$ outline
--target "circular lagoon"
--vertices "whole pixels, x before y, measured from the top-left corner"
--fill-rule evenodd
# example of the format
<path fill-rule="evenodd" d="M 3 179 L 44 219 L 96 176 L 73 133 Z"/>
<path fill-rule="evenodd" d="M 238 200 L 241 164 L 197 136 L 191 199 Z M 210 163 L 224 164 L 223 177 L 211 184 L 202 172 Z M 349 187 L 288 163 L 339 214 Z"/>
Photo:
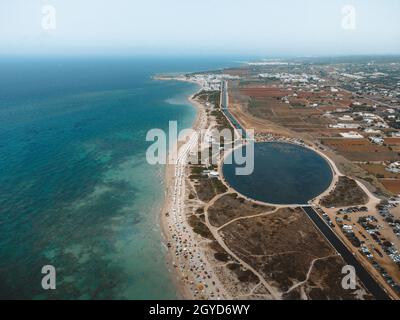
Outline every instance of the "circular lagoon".
<path fill-rule="evenodd" d="M 236 175 L 236 168 L 244 167 L 244 165 L 235 165 L 235 161 L 233 158 L 233 164 L 224 163 L 222 168 L 225 181 L 235 190 L 245 196 L 260 201 L 275 204 L 305 204 L 326 190 L 329 186 L 332 180 L 333 176 L 331 168 L 328 162 L 317 153 L 307 148 L 288 143 L 274 142 L 266 142 L 264 143 L 255 143 L 254 148 L 254 171 L 249 175 Z M 245 154 L 245 147 L 242 147 L 242 153 Z"/>

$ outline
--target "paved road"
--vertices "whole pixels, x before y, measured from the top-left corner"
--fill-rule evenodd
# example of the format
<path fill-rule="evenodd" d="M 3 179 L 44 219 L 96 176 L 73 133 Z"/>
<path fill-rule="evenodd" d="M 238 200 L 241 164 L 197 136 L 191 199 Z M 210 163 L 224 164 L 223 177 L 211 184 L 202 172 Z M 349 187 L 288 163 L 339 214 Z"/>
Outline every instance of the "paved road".
<path fill-rule="evenodd" d="M 370 293 L 374 295 L 375 299 L 380 300 L 390 300 L 388 295 L 369 273 L 359 262 L 355 257 L 331 229 L 315 211 L 312 207 L 308 206 L 309 207 L 303 207 L 303 209 L 311 220 L 312 220 L 317 227 L 324 235 L 336 250 L 342 257 L 348 265 L 354 266 L 357 276 L 361 281 Z"/>
<path fill-rule="evenodd" d="M 241 138 L 246 139 L 248 138 L 247 135 L 246 131 L 237 120 L 230 112 L 228 107 L 229 103 L 228 88 L 227 81 L 222 81 L 221 90 L 221 109 L 225 115 L 234 127 L 238 133 Z"/>

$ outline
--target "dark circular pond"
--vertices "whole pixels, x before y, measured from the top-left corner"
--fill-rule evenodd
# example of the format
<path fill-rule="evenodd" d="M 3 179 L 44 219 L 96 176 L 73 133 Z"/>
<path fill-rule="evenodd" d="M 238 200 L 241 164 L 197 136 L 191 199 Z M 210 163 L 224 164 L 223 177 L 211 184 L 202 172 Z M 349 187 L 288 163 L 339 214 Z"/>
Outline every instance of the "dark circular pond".
<path fill-rule="evenodd" d="M 328 188 L 332 180 L 332 171 L 328 162 L 317 153 L 307 148 L 292 144 L 279 142 L 266 142 L 254 144 L 254 171 L 249 175 L 236 175 L 236 168 L 243 166 L 232 164 L 223 163 L 223 174 L 226 181 L 230 186 L 240 193 L 255 200 L 276 204 L 305 204 L 310 200 L 322 193 Z M 243 155 L 246 148 L 242 147 Z"/>

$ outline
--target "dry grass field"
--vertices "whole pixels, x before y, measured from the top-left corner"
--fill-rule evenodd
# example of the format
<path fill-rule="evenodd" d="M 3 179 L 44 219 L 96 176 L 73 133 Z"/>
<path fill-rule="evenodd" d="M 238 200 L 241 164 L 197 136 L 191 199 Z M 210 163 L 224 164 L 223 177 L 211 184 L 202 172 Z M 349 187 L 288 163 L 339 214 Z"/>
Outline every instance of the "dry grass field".
<path fill-rule="evenodd" d="M 386 189 L 395 194 L 400 194 L 400 180 L 398 179 L 381 179 L 382 184 L 384 185 Z"/>
<path fill-rule="evenodd" d="M 340 285 L 340 271 L 344 264 L 342 260 L 319 232 L 301 209 L 283 208 L 274 213 L 263 216 L 237 220 L 222 228 L 220 232 L 225 242 L 234 253 L 249 264 L 269 282 L 275 286 L 282 292 L 285 299 L 301 298 L 300 293 L 303 290 L 308 298 L 322 299 L 343 298 L 350 299 L 354 298 L 354 291 L 343 290 Z"/>
<path fill-rule="evenodd" d="M 275 87 L 265 86 L 245 86 L 240 88 L 240 91 L 243 95 L 254 98 L 281 98 L 286 96 L 290 94 L 291 92 L 289 91 L 280 89 Z"/>
<path fill-rule="evenodd" d="M 370 163 L 366 164 L 359 164 L 359 166 L 368 172 L 374 175 L 378 178 L 385 178 L 398 179 L 400 178 L 400 174 L 392 173 L 388 171 L 384 170 L 386 166 L 384 164 L 374 163 Z"/>
<path fill-rule="evenodd" d="M 388 146 L 394 151 L 398 153 L 400 153 L 400 138 L 385 138 L 384 143 Z"/>
<path fill-rule="evenodd" d="M 327 98 L 328 92 L 313 93 L 309 92 L 299 92 L 297 97 L 293 96 L 294 92 L 270 85 L 262 85 L 253 83 L 240 86 L 237 82 L 232 82 L 230 88 L 230 100 L 232 104 L 238 104 L 242 105 L 246 112 L 256 119 L 265 120 L 292 131 L 296 134 L 301 133 L 312 136 L 313 138 L 324 137 L 333 137 L 338 135 L 339 131 L 335 129 L 328 128 L 328 125 L 334 123 L 328 118 L 323 116 L 326 111 L 320 108 L 335 104 L 334 110 L 338 108 L 342 108 L 342 101 L 335 101 Z M 285 103 L 281 98 L 287 97 L 290 103 Z M 319 104 L 318 108 L 309 107 L 315 103 Z"/>
<path fill-rule="evenodd" d="M 332 149 L 351 161 L 365 162 L 372 161 L 396 161 L 399 157 L 397 153 L 392 151 L 386 146 L 377 145 L 372 143 L 367 139 L 355 139 L 333 138 L 322 139 L 321 143 Z"/>
<path fill-rule="evenodd" d="M 235 218 L 256 215 L 264 212 L 268 212 L 274 210 L 275 208 L 271 206 L 260 205 L 256 204 L 250 204 L 244 199 L 240 197 L 235 193 L 225 195 L 218 199 L 208 210 L 209 217 L 210 223 L 214 226 L 219 227 L 230 221 Z"/>
<path fill-rule="evenodd" d="M 321 205 L 328 208 L 331 207 L 340 207 L 360 205 L 366 204 L 368 201 L 368 197 L 366 193 L 357 185 L 356 181 L 344 176 L 340 176 L 338 181 L 334 189 L 326 196 L 321 200 Z"/>
<path fill-rule="evenodd" d="M 390 145 L 388 146 L 395 145 L 400 145 L 400 138 L 393 137 L 391 138 L 385 138 L 384 140 L 385 144 Z"/>
<path fill-rule="evenodd" d="M 302 295 L 301 289 L 309 300 L 322 300 L 326 299 L 333 300 L 341 300 L 346 299 L 351 300 L 355 298 L 353 291 L 344 291 L 340 285 L 343 276 L 337 266 L 342 263 L 341 257 L 337 256 L 333 256 L 325 259 L 316 261 L 307 281 L 304 285 L 295 289 L 285 296 L 286 299 L 300 299 Z M 372 295 L 368 294 L 362 296 L 367 300 L 373 299 Z M 329 290 L 325 289 L 329 287 Z"/>

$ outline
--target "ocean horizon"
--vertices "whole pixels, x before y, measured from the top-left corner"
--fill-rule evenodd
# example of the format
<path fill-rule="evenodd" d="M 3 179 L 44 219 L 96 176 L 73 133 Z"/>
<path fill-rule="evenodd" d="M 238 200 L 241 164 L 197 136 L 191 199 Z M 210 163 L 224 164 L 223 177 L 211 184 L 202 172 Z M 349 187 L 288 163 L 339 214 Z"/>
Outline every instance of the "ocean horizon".
<path fill-rule="evenodd" d="M 169 120 L 177 120 L 179 128 L 190 128 L 197 113 L 187 98 L 199 89 L 195 84 L 172 81 L 155 81 L 152 76 L 164 73 L 193 72 L 232 66 L 234 62 L 221 57 L 213 59 L 145 58 L 60 58 L 0 58 L 0 298 L 17 299 L 176 299 L 178 295 L 166 263 L 166 252 L 158 220 L 164 197 L 164 167 L 148 165 L 144 155 L 150 143 L 145 140 L 147 131 L 154 128 L 167 129 Z M 52 264 L 57 270 L 57 290 L 44 291 L 41 287 L 41 267 Z"/>

